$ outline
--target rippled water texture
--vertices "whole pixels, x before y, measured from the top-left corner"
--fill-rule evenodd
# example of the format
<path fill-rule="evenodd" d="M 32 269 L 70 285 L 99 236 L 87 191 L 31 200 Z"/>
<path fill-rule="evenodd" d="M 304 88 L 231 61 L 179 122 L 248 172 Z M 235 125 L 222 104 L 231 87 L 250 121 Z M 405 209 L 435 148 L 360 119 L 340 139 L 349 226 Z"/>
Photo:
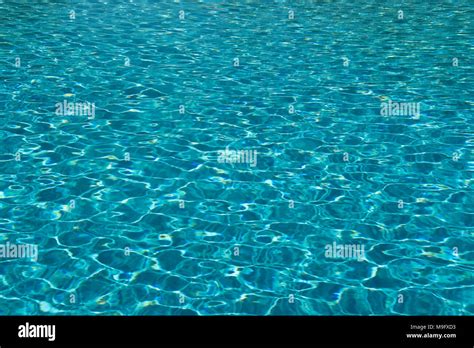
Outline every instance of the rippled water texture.
<path fill-rule="evenodd" d="M 474 2 L 470 1 L 184 1 L 0 1 L 0 243 L 37 245 L 39 259 L 0 257 L 0 315 L 47 314 L 168 315 L 172 314 L 307 315 L 473 315 L 474 302 L 473 85 Z M 220 160 L 220 150 L 257 151 L 256 161 L 238 164 Z M 57 103 L 90 103 L 90 115 L 59 113 Z M 410 103 L 420 106 L 420 112 L 382 114 L 383 104 Z M 346 254 L 328 257 L 328 245 L 364 247 L 358 259 Z"/>

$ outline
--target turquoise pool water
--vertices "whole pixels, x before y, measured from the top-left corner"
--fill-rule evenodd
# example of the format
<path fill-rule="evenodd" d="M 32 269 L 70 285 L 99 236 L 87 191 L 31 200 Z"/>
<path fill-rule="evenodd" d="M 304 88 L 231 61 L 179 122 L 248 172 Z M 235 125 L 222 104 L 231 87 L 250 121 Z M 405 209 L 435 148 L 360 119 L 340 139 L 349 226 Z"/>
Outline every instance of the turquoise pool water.
<path fill-rule="evenodd" d="M 12 250 L 26 244 L 38 254 L 0 254 L 0 315 L 46 314 L 57 315 L 218 315 L 472 315 L 474 311 L 473 77 L 474 5 L 469 0 L 452 1 L 111 1 L 50 2 L 0 1 L 0 244 Z"/>

